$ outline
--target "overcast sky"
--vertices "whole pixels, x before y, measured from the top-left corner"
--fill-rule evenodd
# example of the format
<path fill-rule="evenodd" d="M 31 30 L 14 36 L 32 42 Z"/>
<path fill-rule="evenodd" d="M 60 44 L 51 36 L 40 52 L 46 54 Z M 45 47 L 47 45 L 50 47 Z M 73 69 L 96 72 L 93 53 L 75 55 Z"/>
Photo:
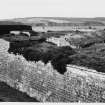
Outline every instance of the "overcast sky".
<path fill-rule="evenodd" d="M 105 0 L 0 0 L 0 19 L 16 18 L 21 17 L 105 17 Z"/>

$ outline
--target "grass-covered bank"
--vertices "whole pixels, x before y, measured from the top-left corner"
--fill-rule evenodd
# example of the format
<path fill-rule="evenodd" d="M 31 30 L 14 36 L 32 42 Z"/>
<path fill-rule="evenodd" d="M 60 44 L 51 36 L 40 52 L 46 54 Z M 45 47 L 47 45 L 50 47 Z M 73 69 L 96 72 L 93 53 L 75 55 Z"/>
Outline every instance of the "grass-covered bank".
<path fill-rule="evenodd" d="M 37 102 L 39 101 L 34 98 L 30 97 L 25 93 L 21 92 L 20 91 L 16 89 L 11 87 L 4 82 L 0 82 L 0 97 L 1 101 L 6 102 Z"/>

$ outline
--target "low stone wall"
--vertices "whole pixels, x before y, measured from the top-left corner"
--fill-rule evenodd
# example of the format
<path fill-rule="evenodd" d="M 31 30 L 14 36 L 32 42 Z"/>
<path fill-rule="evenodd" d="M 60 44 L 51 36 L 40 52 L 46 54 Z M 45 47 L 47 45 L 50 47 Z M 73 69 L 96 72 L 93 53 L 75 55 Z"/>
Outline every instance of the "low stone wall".
<path fill-rule="evenodd" d="M 25 60 L 22 56 L 18 55 L 9 54 L 6 50 L 6 47 L 4 51 L 1 45 L 0 49 L 2 49 L 2 51 L 0 53 L 0 81 L 2 81 L 6 83 L 10 86 L 21 91 L 26 93 L 30 96 L 35 98 L 42 102 L 105 102 L 105 78 L 104 74 L 99 73 L 95 71 L 81 67 L 71 65 L 67 65 L 67 72 L 63 75 L 59 74 L 56 70 L 53 69 L 50 62 L 47 64 L 46 65 L 42 62 L 41 61 L 37 62 L 29 62 Z M 0 40 L 0 43 L 6 43 L 2 45 L 6 45 L 7 43 L 3 42 L 5 41 Z"/>

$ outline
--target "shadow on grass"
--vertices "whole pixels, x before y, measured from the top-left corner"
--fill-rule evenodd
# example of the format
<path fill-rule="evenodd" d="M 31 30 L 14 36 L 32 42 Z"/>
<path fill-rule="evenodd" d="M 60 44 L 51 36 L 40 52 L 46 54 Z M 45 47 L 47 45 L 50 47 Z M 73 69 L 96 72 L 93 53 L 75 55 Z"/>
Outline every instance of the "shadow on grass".
<path fill-rule="evenodd" d="M 26 93 L 23 93 L 15 89 L 14 89 L 6 84 L 7 83 L 1 82 L 0 83 L 0 102 L 37 102 L 39 101 L 34 98 L 29 97 Z"/>

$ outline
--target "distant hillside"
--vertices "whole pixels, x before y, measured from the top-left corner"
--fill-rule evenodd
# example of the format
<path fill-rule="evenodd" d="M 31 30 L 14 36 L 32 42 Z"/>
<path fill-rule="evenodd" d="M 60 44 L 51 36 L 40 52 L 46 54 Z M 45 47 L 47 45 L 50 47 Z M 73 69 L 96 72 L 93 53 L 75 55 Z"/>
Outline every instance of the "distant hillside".
<path fill-rule="evenodd" d="M 105 26 L 105 18 L 73 18 L 59 17 L 32 17 L 28 18 L 19 18 L 8 20 L 7 21 L 3 23 L 4 22 L 0 22 L 0 24 L 6 24 L 4 23 L 11 24 L 23 24 L 30 25 L 34 26 L 32 25 L 38 26 L 42 25 L 53 26 Z M 17 23 L 14 23 L 15 22 Z"/>
<path fill-rule="evenodd" d="M 0 25 L 22 25 L 24 24 L 20 22 L 8 21 L 0 21 Z"/>
<path fill-rule="evenodd" d="M 87 21 L 83 23 L 85 27 L 86 26 L 105 26 L 105 24 L 101 22 L 97 21 Z"/>

